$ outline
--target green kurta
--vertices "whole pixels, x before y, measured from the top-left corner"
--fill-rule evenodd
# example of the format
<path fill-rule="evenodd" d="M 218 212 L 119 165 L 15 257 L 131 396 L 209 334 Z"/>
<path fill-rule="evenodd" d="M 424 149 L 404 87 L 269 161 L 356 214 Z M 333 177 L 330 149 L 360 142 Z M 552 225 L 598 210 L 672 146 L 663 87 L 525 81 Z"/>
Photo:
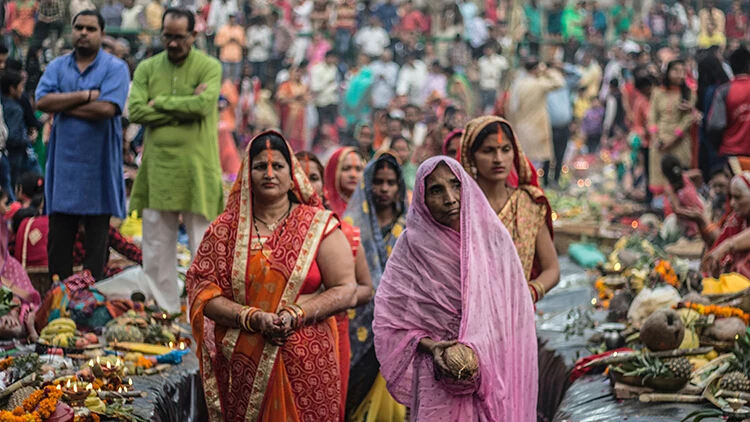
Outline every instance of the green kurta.
<path fill-rule="evenodd" d="M 150 209 L 165 211 L 188 212 L 204 215 L 209 221 L 213 221 L 223 209 L 223 196 L 220 159 L 218 145 L 218 102 L 222 72 L 220 63 L 215 59 L 193 48 L 183 63 L 177 66 L 169 62 L 166 51 L 142 62 L 135 71 L 129 103 L 130 121 L 146 126 L 142 164 L 132 190 L 129 212 Z M 199 95 L 194 95 L 195 88 L 206 83 L 207 89 Z M 147 105 L 153 100 L 153 106 Z"/>

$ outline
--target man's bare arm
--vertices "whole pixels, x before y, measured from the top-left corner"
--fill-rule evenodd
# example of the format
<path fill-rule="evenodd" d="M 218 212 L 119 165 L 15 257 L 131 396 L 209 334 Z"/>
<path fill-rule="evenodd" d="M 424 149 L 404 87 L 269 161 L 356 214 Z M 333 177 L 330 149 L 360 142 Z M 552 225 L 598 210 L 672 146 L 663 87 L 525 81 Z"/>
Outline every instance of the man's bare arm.
<path fill-rule="evenodd" d="M 36 102 L 36 107 L 37 109 L 46 113 L 55 113 L 68 111 L 85 104 L 96 100 L 99 96 L 99 90 L 85 90 L 66 93 L 50 93 L 45 95 Z"/>

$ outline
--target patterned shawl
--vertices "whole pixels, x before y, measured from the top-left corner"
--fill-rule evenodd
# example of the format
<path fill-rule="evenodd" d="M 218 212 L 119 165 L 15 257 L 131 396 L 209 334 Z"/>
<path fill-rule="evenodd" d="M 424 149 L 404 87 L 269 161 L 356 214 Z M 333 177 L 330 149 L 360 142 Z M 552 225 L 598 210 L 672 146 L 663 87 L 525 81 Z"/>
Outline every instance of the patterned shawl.
<path fill-rule="evenodd" d="M 350 200 L 349 205 L 344 215 L 344 221 L 360 229 L 361 246 L 366 254 L 368 265 L 374 288 L 377 289 L 387 261 L 398 238 L 405 228 L 406 198 L 406 190 L 398 159 L 392 153 L 381 153 L 369 163 L 365 169 L 362 181 Z M 351 391 L 356 386 L 357 393 L 368 393 L 370 385 L 362 385 L 372 382 L 377 374 L 377 364 L 366 358 L 368 354 L 374 358 L 372 328 L 374 301 L 349 311 L 350 324 L 349 329 L 351 344 L 351 367 L 350 391 L 348 403 L 359 403 L 359 397 Z M 384 238 L 375 212 L 373 197 L 373 181 L 377 164 L 382 160 L 388 161 L 397 168 L 399 189 L 397 201 L 397 211 L 400 215 L 388 234 Z"/>

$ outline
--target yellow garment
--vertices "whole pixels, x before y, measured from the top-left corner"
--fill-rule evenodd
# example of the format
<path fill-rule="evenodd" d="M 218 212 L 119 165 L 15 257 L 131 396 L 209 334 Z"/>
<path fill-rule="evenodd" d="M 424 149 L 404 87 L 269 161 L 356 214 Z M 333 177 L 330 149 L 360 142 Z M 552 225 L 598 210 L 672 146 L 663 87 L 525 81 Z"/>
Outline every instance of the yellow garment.
<path fill-rule="evenodd" d="M 584 117 L 586 112 L 590 109 L 591 105 L 590 99 L 580 96 L 574 101 L 574 117 L 580 122 Z"/>
<path fill-rule="evenodd" d="M 370 391 L 354 413 L 351 419 L 352 422 L 404 422 L 406 414 L 406 407 L 400 404 L 391 396 L 386 387 L 386 382 L 380 373 L 379 373 Z"/>
<path fill-rule="evenodd" d="M 142 219 L 138 217 L 137 212 L 134 212 L 125 219 L 120 228 L 121 235 L 131 239 L 134 237 L 142 237 Z"/>
<path fill-rule="evenodd" d="M 703 288 L 702 293 L 703 295 L 716 294 L 729 294 L 739 292 L 750 288 L 750 280 L 742 275 L 737 273 L 731 273 L 727 274 L 722 274 L 718 280 L 714 278 L 705 278 L 703 281 Z"/>

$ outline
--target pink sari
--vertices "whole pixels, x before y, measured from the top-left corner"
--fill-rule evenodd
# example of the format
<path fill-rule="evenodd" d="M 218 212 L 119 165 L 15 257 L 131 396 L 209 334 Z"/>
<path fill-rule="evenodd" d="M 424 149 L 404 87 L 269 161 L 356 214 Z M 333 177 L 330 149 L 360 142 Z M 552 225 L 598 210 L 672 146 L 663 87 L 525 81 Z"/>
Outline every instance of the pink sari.
<path fill-rule="evenodd" d="M 399 237 L 377 290 L 373 329 L 377 356 L 389 391 L 397 401 L 410 407 L 412 421 L 535 421 L 538 387 L 537 352 L 533 308 L 525 277 L 511 237 L 489 205 L 479 187 L 455 160 L 445 157 L 433 157 L 418 169 L 413 204 L 407 219 L 407 230 Z M 468 386 L 456 384 L 444 378 L 436 380 L 431 356 L 417 352 L 418 341 L 425 336 L 437 341 L 457 340 L 471 347 L 478 357 L 480 372 L 477 382 Z M 440 162 L 446 163 L 461 182 L 461 234 L 434 221 L 424 202 L 424 180 Z"/>

